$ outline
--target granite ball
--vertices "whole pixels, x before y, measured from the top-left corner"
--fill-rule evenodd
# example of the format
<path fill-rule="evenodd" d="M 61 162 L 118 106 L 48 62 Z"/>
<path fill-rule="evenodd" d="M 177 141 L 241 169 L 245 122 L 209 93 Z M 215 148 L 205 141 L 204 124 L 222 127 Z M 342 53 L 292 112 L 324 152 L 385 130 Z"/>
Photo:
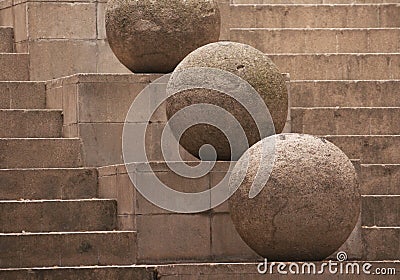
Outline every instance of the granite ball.
<path fill-rule="evenodd" d="M 135 73 L 170 73 L 187 54 L 201 46 L 213 42 L 218 41 L 220 32 L 220 13 L 215 0 L 164 0 L 160 1 L 150 0 L 111 0 L 107 2 L 105 19 L 107 39 L 113 52 L 122 64 Z"/>
<path fill-rule="evenodd" d="M 199 48 L 188 55 L 176 68 L 170 78 L 169 84 L 175 83 L 179 84 L 179 73 L 190 68 L 210 68 L 222 70 L 234 74 L 249 83 L 267 106 L 275 128 L 275 132 L 264 136 L 282 132 L 286 122 L 288 109 L 288 95 L 285 78 L 268 56 L 256 49 L 248 45 L 234 42 L 224 41 L 209 44 Z M 187 106 L 204 103 L 212 104 L 224 109 L 230 113 L 238 120 L 246 135 L 249 147 L 257 142 L 262 138 L 252 116 L 237 100 L 220 91 L 202 88 L 195 88 L 181 91 L 169 97 L 166 101 L 167 118 L 170 119 L 175 114 Z M 229 141 L 224 133 L 212 125 L 204 124 L 197 124 L 185 131 L 179 142 L 188 152 L 198 158 L 200 148 L 206 144 L 212 145 L 216 151 L 218 160 L 238 160 L 244 151 L 238 155 L 231 154 Z M 245 98 L 255 98 L 249 95 Z M 171 128 L 174 133 L 174 127 Z"/>
<path fill-rule="evenodd" d="M 324 139 L 308 135 L 294 134 L 281 134 L 265 138 L 250 148 L 237 163 L 232 171 L 229 184 L 231 188 L 239 186 L 237 190 L 229 199 L 230 214 L 236 229 L 241 237 L 255 252 L 271 261 L 320 261 L 326 258 L 336 251 L 347 239 L 356 225 L 360 210 L 360 193 L 355 169 L 349 159 L 338 147 Z M 273 144 L 275 140 L 275 163 L 269 178 L 258 195 L 253 198 L 249 198 L 249 191 L 253 182 L 259 166 L 266 163 L 260 161 L 264 146 Z M 245 169 L 245 179 L 241 183 L 238 174 Z M 247 162 L 246 158 L 250 160 L 246 171 Z"/>

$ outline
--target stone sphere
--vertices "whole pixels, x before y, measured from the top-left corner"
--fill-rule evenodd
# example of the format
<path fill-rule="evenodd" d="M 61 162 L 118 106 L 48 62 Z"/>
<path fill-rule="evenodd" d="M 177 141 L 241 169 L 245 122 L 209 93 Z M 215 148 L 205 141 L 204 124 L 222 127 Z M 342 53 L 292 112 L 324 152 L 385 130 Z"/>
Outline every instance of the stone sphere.
<path fill-rule="evenodd" d="M 208 43 L 218 41 L 220 32 L 220 13 L 215 0 L 109 0 L 106 7 L 106 14 L 105 18 L 107 38 L 112 50 L 121 63 L 133 72 L 142 73 L 149 73 L 153 72 L 162 73 L 172 72 L 178 63 L 189 53 L 199 47 Z"/>
<path fill-rule="evenodd" d="M 266 104 L 272 118 L 276 133 L 281 133 L 286 123 L 288 108 L 288 96 L 285 78 L 272 61 L 262 52 L 248 45 L 234 42 L 216 42 L 203 46 L 189 54 L 175 69 L 168 84 L 179 82 L 179 72 L 196 67 L 205 67 L 223 70 L 236 75 L 250 84 L 261 97 L 262 101 Z M 226 94 L 219 91 L 202 88 L 181 91 L 168 98 L 166 102 L 167 119 L 169 119 L 176 113 L 187 106 L 204 103 L 212 104 L 224 109 L 230 113 L 238 120 L 246 135 L 250 147 L 262 138 L 252 116 L 241 104 Z M 222 131 L 213 126 L 205 124 L 198 124 L 187 129 L 178 142 L 190 153 L 199 158 L 199 149 L 205 144 L 210 144 L 215 148 L 218 160 L 238 160 L 244 151 L 239 155 L 232 155 L 228 139 Z M 246 98 L 254 99 L 254 96 L 247 96 L 243 93 Z"/>
<path fill-rule="evenodd" d="M 250 148 L 235 165 L 230 178 L 230 187 L 240 186 L 229 200 L 230 215 L 240 236 L 255 252 L 271 261 L 320 261 L 332 254 L 345 242 L 356 225 L 360 210 L 360 194 L 355 169 L 346 155 L 335 145 L 323 139 L 308 135 L 292 134 L 281 134 L 265 138 Z M 263 146 L 274 143 L 270 141 L 275 141 L 275 162 L 268 180 L 259 194 L 253 198 L 249 198 L 249 191 L 259 166 L 265 162 L 260 162 L 260 156 L 263 151 Z M 245 178 L 241 184 L 238 175 L 240 171 L 246 170 L 246 157 L 250 158 Z"/>

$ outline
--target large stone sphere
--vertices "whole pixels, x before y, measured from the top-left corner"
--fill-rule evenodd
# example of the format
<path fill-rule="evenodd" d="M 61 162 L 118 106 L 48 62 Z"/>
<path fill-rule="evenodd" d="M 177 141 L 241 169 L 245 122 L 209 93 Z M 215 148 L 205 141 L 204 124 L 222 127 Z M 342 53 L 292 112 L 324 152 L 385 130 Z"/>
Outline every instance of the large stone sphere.
<path fill-rule="evenodd" d="M 199 47 L 208 43 L 218 41 L 220 32 L 220 13 L 215 0 L 109 0 L 106 7 L 106 15 L 105 20 L 107 37 L 112 50 L 121 63 L 133 72 L 142 73 L 148 73 L 152 72 L 165 73 L 172 72 L 178 63 L 189 53 Z"/>
<path fill-rule="evenodd" d="M 360 196 L 355 169 L 346 155 L 335 145 L 323 139 L 308 135 L 292 134 L 282 134 L 265 138 L 250 148 L 235 165 L 230 178 L 230 187 L 241 185 L 229 200 L 230 215 L 237 230 L 242 239 L 256 252 L 271 261 L 317 261 L 322 260 L 336 251 L 346 240 L 356 225 L 360 209 Z M 259 160 L 264 146 L 273 143 L 274 139 L 276 145 L 274 166 L 268 180 L 259 194 L 253 198 L 249 198 L 249 191 L 253 182 L 259 166 L 266 163 Z M 241 184 L 238 174 L 247 167 L 246 158 L 250 158 L 246 176 Z"/>
<path fill-rule="evenodd" d="M 248 45 L 234 42 L 216 42 L 203 46 L 189 54 L 175 69 L 170 79 L 169 84 L 175 83 L 179 84 L 179 73 L 189 68 L 200 67 L 214 68 L 233 73 L 250 84 L 259 95 L 268 108 L 277 134 L 283 131 L 287 117 L 288 105 L 288 94 L 285 79 L 274 63 L 262 52 Z M 226 94 L 215 90 L 200 88 L 181 91 L 168 98 L 166 103 L 167 116 L 169 120 L 176 113 L 187 106 L 204 103 L 212 104 L 224 109 L 230 113 L 238 120 L 246 135 L 250 147 L 261 139 L 259 131 L 253 118 L 241 104 Z M 215 148 L 218 160 L 238 160 L 244 151 L 238 155 L 231 154 L 229 142 L 225 134 L 214 126 L 203 124 L 197 124 L 186 131 L 182 136 L 179 143 L 194 156 L 199 157 L 199 149 L 205 144 L 210 144 Z M 254 96 L 243 94 L 245 97 L 253 100 Z M 175 127 L 171 127 L 173 132 Z"/>

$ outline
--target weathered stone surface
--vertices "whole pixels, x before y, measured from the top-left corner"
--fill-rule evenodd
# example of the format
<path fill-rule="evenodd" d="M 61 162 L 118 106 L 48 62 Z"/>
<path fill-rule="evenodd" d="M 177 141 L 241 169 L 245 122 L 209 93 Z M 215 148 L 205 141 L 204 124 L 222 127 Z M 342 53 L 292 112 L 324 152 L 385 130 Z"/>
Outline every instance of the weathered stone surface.
<path fill-rule="evenodd" d="M 0 168 L 44 168 L 67 167 L 80 167 L 82 164 L 81 153 L 81 143 L 80 139 L 73 138 L 69 139 L 63 138 L 0 138 Z"/>
<path fill-rule="evenodd" d="M 362 194 L 373 195 L 400 195 L 400 190 L 399 186 L 400 178 L 400 164 L 363 164 L 361 167 L 361 171 L 360 182 L 362 189 Z"/>
<path fill-rule="evenodd" d="M 323 137 L 332 142 L 344 151 L 349 158 L 354 159 L 360 159 L 365 164 L 395 164 L 400 162 L 400 155 L 398 152 L 398 148 L 400 144 L 400 135 L 330 135 L 330 136 Z"/>
<path fill-rule="evenodd" d="M 36 109 L 42 109 L 46 107 L 45 83 L 41 82 L 0 82 L 0 109 L 23 109 L 27 108 Z"/>
<path fill-rule="evenodd" d="M 0 25 L 0 53 L 9 53 L 13 52 L 13 45 L 14 41 L 13 30 L 11 27 L 1 27 L 1 23 Z"/>
<path fill-rule="evenodd" d="M 299 1 L 292 1 L 297 3 L 286 5 L 232 5 L 230 15 L 231 22 L 230 27 L 265 28 L 371 28 L 398 27 L 398 23 L 400 18 L 400 6 L 397 4 L 375 5 L 304 5 L 297 2 Z"/>
<path fill-rule="evenodd" d="M 382 54 L 374 53 L 364 54 L 366 53 L 348 54 L 339 53 L 341 54 L 274 54 L 269 56 L 283 72 L 290 73 L 291 80 L 387 80 L 391 79 L 396 80 L 400 79 L 400 54 L 398 53 L 386 53 Z"/>
<path fill-rule="evenodd" d="M 220 69 L 234 74 L 246 81 L 257 91 L 269 109 L 277 133 L 281 132 L 285 124 L 288 106 L 288 95 L 284 78 L 275 65 L 266 55 L 250 46 L 233 42 L 220 42 L 206 45 L 189 54 L 177 67 L 171 77 L 168 87 L 174 88 L 182 82 L 179 74 L 186 69 L 196 67 L 206 67 Z M 260 140 L 260 133 L 253 118 L 243 105 L 226 94 L 219 91 L 207 89 L 193 89 L 180 92 L 167 99 L 167 115 L 169 119 L 180 110 L 191 105 L 205 103 L 211 104 L 224 109 L 233 115 L 240 124 L 246 134 L 249 146 Z M 199 124 L 195 118 L 192 125 L 181 137 L 180 144 L 193 155 L 199 158 L 199 148 L 205 144 L 210 144 L 216 149 L 218 160 L 231 160 L 231 155 L 235 161 L 240 155 L 231 154 L 230 142 L 222 132 L 213 126 L 205 124 Z M 252 101 L 256 97 L 248 93 L 248 99 Z M 171 126 L 173 133 L 175 126 Z"/>
<path fill-rule="evenodd" d="M 0 138 L 24 137 L 37 138 L 54 138 L 61 137 L 62 124 L 63 120 L 61 111 L 55 110 L 8 110 L 0 109 Z"/>
<path fill-rule="evenodd" d="M 300 108 L 292 107 L 291 112 L 292 128 L 291 132 L 299 133 L 303 133 L 315 135 L 363 135 L 367 134 L 372 135 L 396 135 L 400 134 L 400 124 L 398 120 L 400 113 L 400 107 L 353 107 L 341 108 L 335 107 L 315 108 Z"/>
<path fill-rule="evenodd" d="M 246 43 L 265 53 L 394 53 L 400 51 L 400 29 L 389 28 L 377 29 L 373 28 L 355 29 L 350 28 L 318 29 L 312 29 L 308 28 L 300 29 L 290 29 L 284 28 L 280 29 L 260 28 L 235 28 L 230 30 L 230 40 L 238 42 Z M 288 44 L 289 40 L 292 43 Z"/>
<path fill-rule="evenodd" d="M 84 279 L 88 280 L 109 279 L 131 279 L 150 280 L 154 280 L 156 276 L 154 269 L 150 267 L 138 266 L 133 265 L 131 266 L 106 266 L 100 267 L 96 266 L 76 267 L 63 267 L 28 269 L 14 269 L 12 270 L 8 269 L 0 270 L 0 277 L 3 279 L 26 280 L 31 280 L 42 279 L 53 280 L 60 279 L 69 280 Z"/>
<path fill-rule="evenodd" d="M 97 266 L 75 267 L 64 267 L 42 268 L 16 269 L 10 270 L 8 269 L 0 270 L 0 276 L 2 279 L 17 280 L 32 280 L 41 279 L 54 280 L 59 279 L 70 280 L 83 279 L 87 280 L 110 279 L 129 279 L 154 280 L 156 276 L 153 268 L 149 267 L 132 265 L 133 266 L 105 266 L 101 267 Z"/>
<path fill-rule="evenodd" d="M 348 80 L 339 81 L 329 80 L 319 80 L 315 81 L 290 81 L 291 103 L 292 107 L 334 107 L 338 106 L 343 107 L 400 107 L 400 98 L 398 98 L 398 88 L 400 88 L 400 80 L 374 80 L 370 81 Z"/>
<path fill-rule="evenodd" d="M 29 80 L 29 55 L 27 54 L 4 53 L 0 53 L 0 81 L 24 81 Z"/>
<path fill-rule="evenodd" d="M 86 231 L 88 232 L 26 233 L 12 233 L 0 235 L 0 242 L 2 253 L 0 256 L 0 268 L 38 267 L 67 266 L 102 265 L 122 265 L 135 263 L 136 247 L 136 232 L 128 231 Z"/>
<path fill-rule="evenodd" d="M 159 1 L 131 1 L 113 0 L 108 2 L 106 9 L 106 33 L 111 47 L 118 59 L 133 72 L 159 72 L 164 73 L 171 72 L 184 57 L 192 51 L 201 46 L 218 40 L 220 31 L 220 16 L 218 6 L 214 0 L 188 1 L 179 0 Z"/>
<path fill-rule="evenodd" d="M 27 199 L 73 199 L 80 198 L 80 199 L 97 197 L 97 173 L 95 169 L 81 168 L 69 168 L 63 169 L 52 168 L 48 169 L 0 169 L 0 197 L 3 199 L 14 200 L 18 200 L 22 198 Z"/>
<path fill-rule="evenodd" d="M 250 148 L 236 165 L 231 176 L 231 187 L 240 185 L 229 201 L 231 216 L 236 228 L 243 239 L 253 250 L 270 260 L 321 260 L 329 256 L 344 243 L 356 224 L 359 215 L 360 199 L 356 172 L 351 162 L 341 150 L 329 142 L 313 136 L 294 134 L 282 134 L 266 138 Z M 255 198 L 249 199 L 249 191 L 259 169 L 262 152 L 266 154 L 262 149 L 271 143 L 276 146 L 275 157 L 275 164 L 268 180 L 259 194 Z M 247 164 L 245 158 L 250 156 L 249 167 L 242 183 L 238 172 L 246 172 Z"/>
<path fill-rule="evenodd" d="M 117 223 L 117 204 L 115 200 L 92 199 L 87 200 L 45 200 L 23 201 L 0 201 L 0 210 L 2 214 L 0 218 L 0 230 L 4 233 L 20 232 L 24 231 L 29 232 L 79 231 L 108 230 L 112 230 L 116 229 Z"/>
<path fill-rule="evenodd" d="M 149 263 L 161 263 L 197 261 L 205 261 L 209 259 L 211 250 L 210 222 L 208 214 L 183 214 L 167 215 L 162 214 L 160 215 L 141 215 L 137 216 L 136 221 L 137 225 L 138 263 L 144 264 Z"/>

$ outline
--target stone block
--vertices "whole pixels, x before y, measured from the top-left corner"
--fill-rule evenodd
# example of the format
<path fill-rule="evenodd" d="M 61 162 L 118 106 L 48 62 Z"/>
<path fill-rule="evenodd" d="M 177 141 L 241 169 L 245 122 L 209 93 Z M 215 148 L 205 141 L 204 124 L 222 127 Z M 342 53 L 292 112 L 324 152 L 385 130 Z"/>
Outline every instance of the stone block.
<path fill-rule="evenodd" d="M 30 56 L 30 70 L 31 80 L 48 80 L 64 76 L 72 75 L 78 73 L 92 73 L 96 72 L 97 54 L 97 47 L 96 42 L 92 41 L 76 40 L 41 40 L 30 42 L 29 48 Z"/>
<path fill-rule="evenodd" d="M 400 195 L 399 183 L 400 181 L 400 165 L 396 164 L 362 164 L 361 167 L 360 183 L 361 189 L 363 194 L 368 195 Z"/>
<path fill-rule="evenodd" d="M 58 231 L 62 232 L 73 231 L 91 231 L 112 230 L 116 229 L 117 223 L 117 208 L 116 201 L 110 200 L 94 200 L 67 200 L 63 201 L 57 200 L 35 201 L 12 201 L 10 202 L 4 201 L 0 203 L 0 207 L 2 214 L 1 219 L 1 231 L 5 233 L 26 231 L 27 232 L 53 232 Z"/>
<path fill-rule="evenodd" d="M 36 109 L 44 109 L 46 106 L 46 94 L 45 83 L 41 82 L 0 82 L 0 103 L 2 109 L 23 109 L 27 108 Z"/>
<path fill-rule="evenodd" d="M 0 138 L 56 138 L 61 137 L 62 121 L 62 112 L 54 110 L 4 110 L 0 109 Z"/>
<path fill-rule="evenodd" d="M 106 39 L 100 39 L 98 40 L 97 41 L 98 53 L 97 68 L 97 72 L 102 73 L 131 73 L 122 63 L 121 64 L 112 51 Z M 101 36 L 101 27 L 98 32 L 99 32 L 99 36 Z"/>
<path fill-rule="evenodd" d="M 164 215 L 141 215 L 137 216 L 138 255 L 138 263 L 148 263 L 155 262 L 159 263 L 168 262 L 176 262 L 203 261 L 208 260 L 211 252 L 210 243 L 210 220 L 207 214 L 168 214 Z"/>
<path fill-rule="evenodd" d="M 98 265 L 123 265 L 135 263 L 135 256 L 136 236 L 135 232 L 123 231 L 125 232 L 113 231 L 107 232 L 82 232 L 60 233 L 35 233 L 4 234 L 0 236 L 3 254 L 0 257 L 0 264 L 1 268 L 36 267 L 67 266 Z"/>
<path fill-rule="evenodd" d="M 362 197 L 362 224 L 365 226 L 395 227 L 400 227 L 400 196 L 389 195 L 383 196 L 367 195 Z"/>
<path fill-rule="evenodd" d="M 0 81 L 25 81 L 29 80 L 29 55 L 27 54 L 3 53 L 0 53 Z"/>
<path fill-rule="evenodd" d="M 230 217 L 229 213 L 223 213 L 219 214 L 213 214 L 211 218 L 211 230 L 212 242 L 211 240 L 212 254 L 213 258 L 220 261 L 252 261 L 250 262 L 262 261 L 262 257 L 260 256 L 247 246 L 247 245 L 241 238 L 237 232 Z"/>
<path fill-rule="evenodd" d="M 96 39 L 96 3 L 87 3 L 77 2 L 73 3 L 51 2 L 28 2 L 28 10 L 29 40 L 44 39 Z M 57 19 L 57 23 L 53 20 Z"/>
<path fill-rule="evenodd" d="M 0 168 L 50 168 L 79 167 L 82 163 L 80 152 L 81 144 L 79 139 L 73 138 L 70 139 L 62 138 L 0 138 Z"/>

